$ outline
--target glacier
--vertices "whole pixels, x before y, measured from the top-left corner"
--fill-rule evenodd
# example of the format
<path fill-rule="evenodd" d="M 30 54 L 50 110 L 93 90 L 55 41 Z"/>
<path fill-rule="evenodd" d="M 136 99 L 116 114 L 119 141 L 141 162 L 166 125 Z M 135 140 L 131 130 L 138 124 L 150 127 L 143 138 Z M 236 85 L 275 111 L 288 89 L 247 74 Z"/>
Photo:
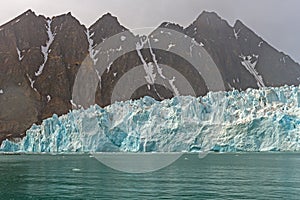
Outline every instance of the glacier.
<path fill-rule="evenodd" d="M 300 86 L 284 86 L 255 89 L 247 89 L 246 91 L 210 92 L 204 97 L 180 96 L 161 101 L 157 101 L 150 97 L 146 97 L 133 101 L 117 102 L 104 108 L 94 105 L 87 109 L 73 110 L 66 114 L 59 117 L 56 115 L 43 121 L 41 125 L 34 125 L 26 132 L 26 136 L 22 139 L 13 141 L 6 140 L 1 143 L 0 152 L 23 152 L 27 153 L 56 152 L 190 152 L 211 151 L 226 152 L 249 151 L 300 151 Z"/>

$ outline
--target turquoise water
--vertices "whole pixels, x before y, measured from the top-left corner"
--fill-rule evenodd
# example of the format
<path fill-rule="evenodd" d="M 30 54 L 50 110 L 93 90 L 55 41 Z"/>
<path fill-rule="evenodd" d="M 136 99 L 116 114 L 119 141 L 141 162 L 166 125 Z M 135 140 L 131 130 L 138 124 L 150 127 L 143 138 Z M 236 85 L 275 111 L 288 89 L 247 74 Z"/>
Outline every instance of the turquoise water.
<path fill-rule="evenodd" d="M 115 171 L 107 167 L 88 155 L 0 155 L 0 199 L 126 199 L 224 199 L 299 199 L 300 189 L 300 154 L 294 153 L 244 153 L 240 154 L 211 154 L 200 160 L 197 154 L 186 154 L 174 163 L 166 168 L 155 172 L 143 174 L 132 174 Z"/>

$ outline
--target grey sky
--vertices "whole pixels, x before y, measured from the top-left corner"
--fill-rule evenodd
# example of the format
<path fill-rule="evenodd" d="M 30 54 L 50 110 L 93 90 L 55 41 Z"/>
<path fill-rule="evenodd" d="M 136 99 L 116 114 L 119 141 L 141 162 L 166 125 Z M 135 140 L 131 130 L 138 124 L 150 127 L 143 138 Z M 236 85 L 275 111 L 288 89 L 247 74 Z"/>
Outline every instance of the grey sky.
<path fill-rule="evenodd" d="M 30 8 L 38 14 L 42 14 L 46 16 L 50 16 L 62 14 L 71 11 L 74 16 L 83 24 L 88 26 L 95 22 L 99 17 L 108 12 L 118 17 L 121 24 L 130 29 L 146 27 L 155 27 L 164 21 L 168 21 L 178 23 L 184 26 L 189 25 L 204 10 L 217 12 L 221 17 L 225 19 L 232 25 L 236 19 L 239 19 L 279 50 L 283 51 L 300 63 L 300 40 L 299 36 L 300 28 L 299 24 L 300 18 L 300 14 L 299 10 L 300 4 L 300 0 L 9 0 L 1 4 L 0 11 L 0 25 L 15 17 Z"/>

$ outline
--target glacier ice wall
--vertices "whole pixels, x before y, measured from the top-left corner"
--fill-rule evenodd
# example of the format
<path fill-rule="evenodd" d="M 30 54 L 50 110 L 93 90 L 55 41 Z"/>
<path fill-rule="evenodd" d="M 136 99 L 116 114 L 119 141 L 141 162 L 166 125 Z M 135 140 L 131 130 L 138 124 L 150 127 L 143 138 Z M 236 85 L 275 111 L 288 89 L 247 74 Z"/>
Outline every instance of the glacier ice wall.
<path fill-rule="evenodd" d="M 26 132 L 26 136 L 18 142 L 14 142 L 6 140 L 1 143 L 0 151 L 9 152 L 116 152 L 120 151 L 133 152 L 167 152 L 200 151 L 212 150 L 217 151 L 300 151 L 300 87 L 285 86 L 278 88 L 263 88 L 258 90 L 250 89 L 240 92 L 236 90 L 227 92 L 211 92 L 203 97 L 177 97 L 159 102 L 149 97 L 134 101 L 119 102 L 104 108 L 95 105 L 85 110 L 74 110 L 60 117 L 56 115 L 43 121 L 42 125 L 34 125 Z"/>

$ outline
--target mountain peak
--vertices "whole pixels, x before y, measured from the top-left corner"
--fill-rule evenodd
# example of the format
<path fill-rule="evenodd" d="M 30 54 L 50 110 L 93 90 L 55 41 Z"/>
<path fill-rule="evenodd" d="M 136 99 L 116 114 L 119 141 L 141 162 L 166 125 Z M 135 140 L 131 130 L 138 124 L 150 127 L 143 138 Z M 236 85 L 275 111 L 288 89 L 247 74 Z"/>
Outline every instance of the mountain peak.
<path fill-rule="evenodd" d="M 26 14 L 24 15 L 28 14 L 26 15 L 30 14 L 34 14 L 35 16 L 35 13 L 30 9 L 29 9 L 22 14 Z"/>
<path fill-rule="evenodd" d="M 24 12 L 18 16 L 4 24 L 0 26 L 0 27 L 4 27 L 8 25 L 9 24 L 15 23 L 17 20 L 17 22 L 25 18 L 34 18 L 38 16 L 30 9 L 28 9 L 28 10 Z"/>
<path fill-rule="evenodd" d="M 244 25 L 242 21 L 238 20 L 236 20 L 233 27 L 246 27 L 246 25 Z"/>
<path fill-rule="evenodd" d="M 57 16 L 53 17 L 53 20 L 55 18 L 59 18 L 68 19 L 78 22 L 80 25 L 80 22 L 76 19 L 77 18 L 73 16 L 71 12 L 66 13 L 68 14 L 64 14 Z"/>
<path fill-rule="evenodd" d="M 203 11 L 198 17 L 196 20 L 201 20 L 201 18 L 207 18 L 217 20 L 223 20 L 216 12 L 212 11 L 211 12 L 209 11 Z"/>
<path fill-rule="evenodd" d="M 103 17 L 107 17 L 105 16 L 109 17 L 113 17 L 111 13 L 109 12 L 107 12 L 107 13 L 102 16 Z"/>
<path fill-rule="evenodd" d="M 183 32 L 184 28 L 178 24 L 174 23 L 166 22 L 164 22 L 158 27 L 162 28 L 166 28 L 181 32 Z"/>
<path fill-rule="evenodd" d="M 108 30 L 111 29 L 118 30 L 115 32 L 120 32 L 128 29 L 124 27 L 123 27 L 118 20 L 117 17 L 113 16 L 112 14 L 108 12 L 101 17 L 92 25 L 91 25 L 89 29 L 93 30 L 100 29 L 108 29 L 107 31 L 111 32 Z"/>
<path fill-rule="evenodd" d="M 110 13 L 109 12 L 107 13 L 103 15 L 101 16 L 103 17 L 99 17 L 101 18 L 97 21 L 102 20 L 110 20 L 115 21 L 120 24 L 116 16 L 114 16 Z"/>
<path fill-rule="evenodd" d="M 199 27 L 212 27 L 215 29 L 222 29 L 222 27 L 226 26 L 224 27 L 228 27 L 226 28 L 231 27 L 230 26 L 227 21 L 223 19 L 215 12 L 203 11 L 197 18 L 193 23 L 193 25 L 195 25 Z"/>
<path fill-rule="evenodd" d="M 37 17 L 37 16 L 34 11 L 33 11 L 30 9 L 29 9 L 23 13 L 11 21 L 18 19 L 20 19 L 30 17 Z"/>

